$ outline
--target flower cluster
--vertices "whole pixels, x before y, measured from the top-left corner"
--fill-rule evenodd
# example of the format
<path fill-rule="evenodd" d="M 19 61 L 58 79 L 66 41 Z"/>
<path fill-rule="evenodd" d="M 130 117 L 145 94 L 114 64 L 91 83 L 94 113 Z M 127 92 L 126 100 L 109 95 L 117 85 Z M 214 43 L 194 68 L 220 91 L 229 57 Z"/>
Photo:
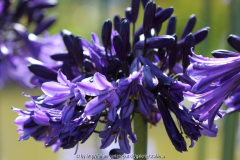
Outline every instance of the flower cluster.
<path fill-rule="evenodd" d="M 173 8 L 171 7 L 163 9 L 159 7 L 152 1 L 143 1 L 144 11 L 143 25 L 141 25 L 135 33 L 135 23 L 137 19 L 140 4 L 140 0 L 132 0 L 132 6 L 126 9 L 126 18 L 121 18 L 116 15 L 112 24 L 112 20 L 106 20 L 102 26 L 101 43 L 99 38 L 96 34 L 92 33 L 92 44 L 66 30 L 61 31 L 62 38 L 67 50 L 63 53 L 51 55 L 52 60 L 59 61 L 61 65 L 52 67 L 42 63 L 37 63 L 29 65 L 30 72 L 34 73 L 34 77 L 31 82 L 40 87 L 44 94 L 36 97 L 25 95 L 32 100 L 25 103 L 27 111 L 14 108 L 12 109 L 20 115 L 14 122 L 18 127 L 18 132 L 22 134 L 19 140 L 26 140 L 30 137 L 34 138 L 38 141 L 44 141 L 45 146 L 52 146 L 55 152 L 59 147 L 66 149 L 71 148 L 79 144 L 79 142 L 83 143 L 94 133 L 98 134 L 102 141 L 100 148 L 103 149 L 109 146 L 113 141 L 118 142 L 122 152 L 126 153 L 130 153 L 130 149 L 129 140 L 137 144 L 137 136 L 132 132 L 131 122 L 134 117 L 134 113 L 140 113 L 145 120 L 154 125 L 156 125 L 162 118 L 169 138 L 178 152 L 187 151 L 187 145 L 183 135 L 184 133 L 191 141 L 190 147 L 194 147 L 194 141 L 197 141 L 203 134 L 212 137 L 216 136 L 217 132 L 217 126 L 213 124 L 208 129 L 208 120 L 202 120 L 201 114 L 192 114 L 182 103 L 184 93 L 188 93 L 195 82 L 192 78 L 187 75 L 186 69 L 190 63 L 189 56 L 192 55 L 191 48 L 202 41 L 208 34 L 208 27 L 202 29 L 192 34 L 191 33 L 196 22 L 196 18 L 193 14 L 187 23 L 179 42 L 175 33 L 176 21 L 176 17 L 172 16 Z M 166 35 L 158 36 L 162 25 L 169 18 Z M 99 122 L 106 124 L 102 131 L 97 131 L 96 128 Z M 130 43 L 130 23 L 133 27 L 133 41 Z M 172 117 L 173 113 L 179 122 L 176 124 Z M 176 80 L 175 77 L 179 77 L 180 81 Z M 183 66 L 178 63 L 182 62 Z"/>
<path fill-rule="evenodd" d="M 34 87 L 30 82 L 33 75 L 26 66 L 30 63 L 39 63 L 35 60 L 39 60 L 51 67 L 58 66 L 58 64 L 49 57 L 54 53 L 64 51 L 64 45 L 60 39 L 60 35 L 58 34 L 51 37 L 46 31 L 55 21 L 57 17 L 53 16 L 45 17 L 45 9 L 53 7 L 57 4 L 57 0 L 18 0 L 15 5 L 9 0 L 2 0 L 0 3 L 0 89 L 4 87 L 5 83 L 13 80 L 26 87 Z M 28 30 L 30 25 L 34 27 L 33 31 Z M 24 22 L 21 25 L 20 22 Z"/>

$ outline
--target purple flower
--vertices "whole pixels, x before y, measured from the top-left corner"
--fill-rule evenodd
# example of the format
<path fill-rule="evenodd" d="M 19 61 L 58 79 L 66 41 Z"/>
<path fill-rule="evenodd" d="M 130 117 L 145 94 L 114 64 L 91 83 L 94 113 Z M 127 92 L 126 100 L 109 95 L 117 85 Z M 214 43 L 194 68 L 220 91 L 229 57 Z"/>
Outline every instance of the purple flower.
<path fill-rule="evenodd" d="M 120 80 L 119 85 L 119 93 L 121 97 L 122 101 L 121 106 L 120 104 L 121 109 L 121 113 L 120 114 L 122 119 L 123 119 L 129 116 L 133 111 L 135 106 L 137 105 L 140 112 L 145 115 L 149 115 L 151 113 L 151 109 L 150 105 L 154 103 L 155 102 L 153 94 L 151 93 L 146 89 L 142 86 L 141 81 L 142 77 L 140 72 L 134 72 L 130 77 L 123 79 L 125 80 Z M 136 105 L 134 104 L 137 103 Z"/>
<path fill-rule="evenodd" d="M 68 100 L 69 99 L 74 97 L 74 100 L 72 101 L 76 101 L 76 104 L 81 105 L 85 104 L 86 103 L 85 96 L 83 93 L 78 90 L 76 84 L 69 82 L 66 77 L 59 69 L 57 78 L 58 82 L 47 82 L 43 83 L 42 88 L 41 86 L 42 91 L 48 96 L 44 99 L 44 103 L 52 105 L 57 104 L 59 104 Z"/>
<path fill-rule="evenodd" d="M 110 122 L 106 125 L 106 129 L 99 134 L 100 138 L 102 138 L 101 143 L 101 147 L 99 148 L 103 149 L 109 146 L 113 141 L 117 142 L 117 139 L 120 147 L 120 148 L 123 152 L 129 154 L 131 150 L 131 148 L 129 144 L 129 140 L 128 140 L 127 135 L 129 135 L 129 139 L 130 139 L 131 139 L 133 143 L 137 143 L 137 139 L 136 135 L 132 132 L 131 123 L 130 117 L 126 117 L 128 118 L 122 119 L 116 118 L 115 122 Z"/>
<path fill-rule="evenodd" d="M 21 141 L 29 139 L 30 136 L 34 138 L 37 141 L 44 141 L 46 146 L 52 146 L 52 150 L 55 152 L 58 150 L 61 144 L 59 140 L 55 139 L 51 139 L 51 134 L 54 133 L 54 128 L 50 125 L 48 116 L 42 111 L 36 107 L 35 106 L 31 100 L 32 106 L 33 106 L 31 110 L 27 111 L 21 110 L 22 109 L 12 108 L 12 109 L 19 114 L 19 117 L 16 118 L 14 122 L 18 127 L 18 130 L 17 130 L 19 134 L 22 134 L 19 139 L 19 141 Z M 46 145 L 50 142 L 51 140 L 51 144 L 50 145 Z"/>
<path fill-rule="evenodd" d="M 97 96 L 88 102 L 85 109 L 84 110 L 85 115 L 88 116 L 95 115 L 100 113 L 104 110 L 108 108 L 109 108 L 108 114 L 108 118 L 112 121 L 114 121 L 116 117 L 117 113 L 117 106 L 119 105 L 120 101 L 119 97 L 117 93 L 117 83 L 115 82 L 111 82 L 107 81 L 106 77 L 103 75 L 99 73 L 95 73 L 93 77 L 93 81 L 92 83 L 88 82 L 81 82 L 77 83 L 77 86 L 79 90 L 87 95 L 92 96 Z"/>
<path fill-rule="evenodd" d="M 220 108 L 224 100 L 238 92 L 239 80 L 240 80 L 238 64 L 239 60 L 239 57 L 219 58 L 205 58 L 194 54 L 194 58 L 190 58 L 192 63 L 189 67 L 187 71 L 189 75 L 197 80 L 192 89 L 192 93 L 185 93 L 185 97 L 191 101 L 195 103 L 191 108 L 191 112 L 205 117 L 205 114 L 208 113 L 209 129 L 213 123 L 215 116 L 223 117 L 219 112 L 219 108 Z"/>

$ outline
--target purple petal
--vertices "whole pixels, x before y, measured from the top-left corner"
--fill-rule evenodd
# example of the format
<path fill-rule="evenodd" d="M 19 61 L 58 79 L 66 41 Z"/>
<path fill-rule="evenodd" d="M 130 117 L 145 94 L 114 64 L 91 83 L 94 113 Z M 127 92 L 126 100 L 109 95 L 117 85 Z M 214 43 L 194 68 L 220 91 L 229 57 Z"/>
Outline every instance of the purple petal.
<path fill-rule="evenodd" d="M 131 148 L 129 144 L 129 139 L 128 141 L 127 134 L 123 131 L 121 131 L 121 135 L 120 133 L 118 140 L 119 140 L 119 145 L 121 149 L 124 153 L 129 154 L 131 150 Z"/>
<path fill-rule="evenodd" d="M 104 95 L 101 96 L 95 97 L 95 98 L 88 102 L 86 107 L 84 111 L 84 112 L 86 115 L 87 116 L 95 115 L 102 112 L 105 108 L 106 110 L 106 104 L 102 102 L 108 98 Z"/>
<path fill-rule="evenodd" d="M 65 86 L 59 83 L 55 82 L 46 82 L 42 84 L 41 90 L 47 95 L 51 97 L 55 95 L 56 94 L 63 93 L 68 94 L 72 93 L 70 92 L 70 88 L 67 86 Z"/>
<path fill-rule="evenodd" d="M 103 94 L 102 90 L 97 89 L 95 85 L 93 83 L 85 82 L 80 82 L 76 84 L 78 85 L 77 86 L 80 91 L 87 95 L 92 96 L 96 96 L 101 95 L 102 92 Z"/>
<path fill-rule="evenodd" d="M 114 140 L 117 134 L 112 134 L 112 130 L 108 129 L 109 130 L 106 130 L 100 133 L 99 136 L 104 139 L 101 140 L 101 144 L 100 149 L 104 149 L 110 145 Z"/>
<path fill-rule="evenodd" d="M 99 73 L 95 73 L 93 77 L 93 81 L 95 88 L 100 89 L 98 90 L 103 90 L 113 86 L 111 84 L 108 80 L 107 80 L 105 76 Z"/>
<path fill-rule="evenodd" d="M 57 104 L 59 104 L 66 101 L 67 100 L 73 97 L 74 95 L 75 94 L 63 93 L 59 93 L 61 94 L 56 94 L 52 97 L 47 97 L 44 99 L 44 103 L 52 105 Z"/>
<path fill-rule="evenodd" d="M 62 111 L 62 122 L 65 124 L 71 119 L 73 115 L 75 110 L 75 106 L 70 104 L 69 105 L 65 105 Z"/>
<path fill-rule="evenodd" d="M 59 83 L 61 83 L 62 85 L 66 85 L 70 82 L 67 80 L 67 78 L 61 71 L 60 69 L 58 72 L 58 74 L 57 79 Z"/>
<path fill-rule="evenodd" d="M 128 118 L 126 117 L 130 116 L 133 111 L 135 102 L 131 103 L 129 106 L 125 107 L 121 107 L 121 112 L 120 113 L 121 119 Z"/>
<path fill-rule="evenodd" d="M 203 127 L 203 130 L 201 130 L 201 134 L 205 135 L 209 137 L 216 137 L 218 132 L 218 128 L 214 123 L 210 131 L 208 128 L 208 122 L 206 121 L 204 122 L 203 122 L 201 126 Z"/>

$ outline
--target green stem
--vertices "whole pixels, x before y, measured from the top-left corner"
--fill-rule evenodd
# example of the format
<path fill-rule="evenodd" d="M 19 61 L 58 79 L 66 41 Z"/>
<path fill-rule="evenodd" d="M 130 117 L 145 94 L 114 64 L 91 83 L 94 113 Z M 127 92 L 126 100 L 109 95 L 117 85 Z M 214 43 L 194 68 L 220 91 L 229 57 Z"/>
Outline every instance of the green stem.
<path fill-rule="evenodd" d="M 134 148 L 134 154 L 137 155 L 147 155 L 147 137 L 148 131 L 147 122 L 143 117 L 141 114 L 142 113 L 135 113 L 134 116 L 134 133 L 136 134 L 137 138 L 137 143 L 135 143 Z M 146 158 L 140 158 L 137 160 L 146 160 Z"/>
<path fill-rule="evenodd" d="M 223 151 L 223 160 L 233 160 L 234 158 L 235 142 L 237 130 L 238 114 L 240 113 L 236 112 L 238 113 L 229 114 L 231 115 L 227 115 L 223 118 L 225 118 L 224 125 L 224 138 Z"/>

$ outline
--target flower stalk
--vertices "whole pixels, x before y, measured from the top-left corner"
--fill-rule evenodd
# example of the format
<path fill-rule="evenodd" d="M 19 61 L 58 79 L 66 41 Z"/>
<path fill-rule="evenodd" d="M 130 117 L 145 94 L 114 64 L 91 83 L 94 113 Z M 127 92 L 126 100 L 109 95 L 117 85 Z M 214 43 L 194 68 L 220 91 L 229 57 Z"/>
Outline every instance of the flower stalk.
<path fill-rule="evenodd" d="M 137 143 L 134 144 L 134 154 L 137 155 L 147 155 L 147 139 L 148 131 L 147 122 L 143 117 L 141 114 L 142 113 L 135 113 L 134 116 L 134 133 L 136 134 L 137 138 Z M 140 158 L 137 160 L 146 160 L 146 158 Z"/>

